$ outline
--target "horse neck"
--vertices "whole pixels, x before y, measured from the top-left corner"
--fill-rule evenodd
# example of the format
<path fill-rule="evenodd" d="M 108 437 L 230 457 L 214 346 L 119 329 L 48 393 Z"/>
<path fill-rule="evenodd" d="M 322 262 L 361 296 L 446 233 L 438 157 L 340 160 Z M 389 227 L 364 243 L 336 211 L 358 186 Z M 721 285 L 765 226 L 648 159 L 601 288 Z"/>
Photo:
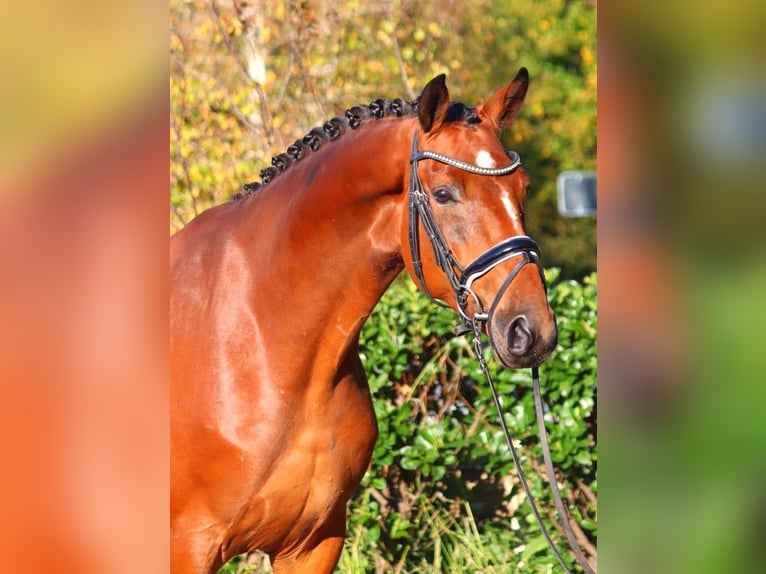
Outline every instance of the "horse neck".
<path fill-rule="evenodd" d="M 283 332 L 273 340 L 287 346 L 301 340 L 300 354 L 306 358 L 312 354 L 332 355 L 337 367 L 349 349 L 355 349 L 361 326 L 383 293 L 403 267 L 400 236 L 405 176 L 414 121 L 410 119 L 389 119 L 371 122 L 347 133 L 290 168 L 246 201 L 250 208 L 244 222 L 253 246 L 249 251 L 256 284 L 254 291 L 255 315 L 272 328 Z"/>

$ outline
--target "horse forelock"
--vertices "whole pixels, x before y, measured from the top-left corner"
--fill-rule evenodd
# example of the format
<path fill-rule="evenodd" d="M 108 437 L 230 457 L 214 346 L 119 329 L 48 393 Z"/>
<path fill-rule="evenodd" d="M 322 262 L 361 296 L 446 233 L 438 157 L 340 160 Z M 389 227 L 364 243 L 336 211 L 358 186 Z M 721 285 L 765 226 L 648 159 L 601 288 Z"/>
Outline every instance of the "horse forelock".
<path fill-rule="evenodd" d="M 314 127 L 302 138 L 297 140 L 282 153 L 272 157 L 270 166 L 260 170 L 261 182 L 255 181 L 244 184 L 241 191 L 232 196 L 235 201 L 252 194 L 269 183 L 292 165 L 311 155 L 329 142 L 337 141 L 348 129 L 354 130 L 365 124 L 380 119 L 392 117 L 411 117 L 417 115 L 419 100 L 408 102 L 399 98 L 392 100 L 380 98 L 366 104 L 355 105 L 347 109 L 344 116 L 336 116 L 327 121 L 321 126 Z M 475 108 L 469 107 L 461 102 L 450 102 L 446 122 L 458 122 L 463 121 L 469 124 L 481 123 Z"/>

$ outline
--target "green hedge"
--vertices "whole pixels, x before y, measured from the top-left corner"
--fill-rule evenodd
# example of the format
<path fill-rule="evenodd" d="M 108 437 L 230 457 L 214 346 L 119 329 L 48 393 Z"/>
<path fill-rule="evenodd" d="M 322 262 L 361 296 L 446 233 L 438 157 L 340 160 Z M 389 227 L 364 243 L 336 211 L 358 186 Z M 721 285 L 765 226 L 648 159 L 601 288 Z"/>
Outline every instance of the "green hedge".
<path fill-rule="evenodd" d="M 403 572 L 505 572 L 509 571 L 538 572 L 556 571 L 555 559 L 546 546 L 523 495 L 498 423 L 498 417 L 468 336 L 452 337 L 456 316 L 452 311 L 437 307 L 424 298 L 409 279 L 399 279 L 385 295 L 362 330 L 361 351 L 373 396 L 380 432 L 372 463 L 349 509 L 349 537 L 339 570 L 350 572 L 398 571 Z M 541 383 L 552 455 L 565 493 L 569 495 L 569 509 L 584 534 L 595 547 L 596 521 L 596 274 L 586 277 L 583 282 L 559 281 L 556 269 L 547 271 L 550 301 L 558 317 L 559 343 L 554 356 L 541 366 Z M 540 477 L 542 462 L 535 422 L 530 370 L 508 371 L 490 358 L 490 369 L 502 398 L 508 428 L 522 446 L 522 460 L 530 485 L 546 517 L 556 516 L 547 485 Z M 549 529 L 563 550 L 566 539 L 549 523 Z"/>

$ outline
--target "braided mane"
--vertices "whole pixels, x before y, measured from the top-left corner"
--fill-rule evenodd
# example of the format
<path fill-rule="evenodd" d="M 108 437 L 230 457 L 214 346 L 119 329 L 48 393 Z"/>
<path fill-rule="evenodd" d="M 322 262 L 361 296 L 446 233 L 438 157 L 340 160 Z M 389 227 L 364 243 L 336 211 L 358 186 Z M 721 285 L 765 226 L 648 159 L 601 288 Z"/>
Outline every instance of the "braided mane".
<path fill-rule="evenodd" d="M 244 185 L 241 192 L 237 192 L 233 197 L 235 201 L 252 194 L 267 184 L 295 163 L 320 149 L 325 143 L 337 140 L 349 129 L 355 130 L 361 125 L 369 121 L 390 117 L 405 117 L 417 114 L 419 100 L 409 102 L 398 98 L 393 100 L 377 99 L 366 105 L 357 105 L 347 109 L 343 117 L 337 116 L 327 121 L 320 127 L 314 127 L 301 139 L 296 140 L 285 152 L 272 157 L 272 165 L 259 171 L 261 182 L 251 182 Z M 474 108 L 470 108 L 459 102 L 450 103 L 447 121 L 465 120 L 469 123 L 480 123 Z"/>
<path fill-rule="evenodd" d="M 236 193 L 232 199 L 237 200 L 256 191 L 270 182 L 293 164 L 304 158 L 312 152 L 319 150 L 325 143 L 336 140 L 343 135 L 347 129 L 355 129 L 368 120 L 379 119 L 392 116 L 399 117 L 414 115 L 417 110 L 417 101 L 407 102 L 398 98 L 392 101 L 385 99 L 376 99 L 368 105 L 357 105 L 348 109 L 343 117 L 337 116 L 327 121 L 320 127 L 314 127 L 301 139 L 296 140 L 285 152 L 272 157 L 272 165 L 259 171 L 261 182 L 251 182 L 244 185 L 241 192 Z"/>

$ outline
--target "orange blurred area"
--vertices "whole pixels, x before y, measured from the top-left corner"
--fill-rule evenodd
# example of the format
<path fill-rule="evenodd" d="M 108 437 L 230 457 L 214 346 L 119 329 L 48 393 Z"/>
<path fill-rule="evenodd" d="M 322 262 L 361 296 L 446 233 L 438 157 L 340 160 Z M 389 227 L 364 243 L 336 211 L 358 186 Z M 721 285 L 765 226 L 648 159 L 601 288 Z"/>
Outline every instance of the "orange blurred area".
<path fill-rule="evenodd" d="M 0 82 L 0 250 L 0 452 L 4 469 L 0 476 L 0 548 L 5 572 L 154 572 L 167 570 L 167 229 L 166 224 L 168 168 L 166 8 L 153 2 L 20 3 L 6 10 L 0 26 L 0 56 L 8 81 Z"/>

